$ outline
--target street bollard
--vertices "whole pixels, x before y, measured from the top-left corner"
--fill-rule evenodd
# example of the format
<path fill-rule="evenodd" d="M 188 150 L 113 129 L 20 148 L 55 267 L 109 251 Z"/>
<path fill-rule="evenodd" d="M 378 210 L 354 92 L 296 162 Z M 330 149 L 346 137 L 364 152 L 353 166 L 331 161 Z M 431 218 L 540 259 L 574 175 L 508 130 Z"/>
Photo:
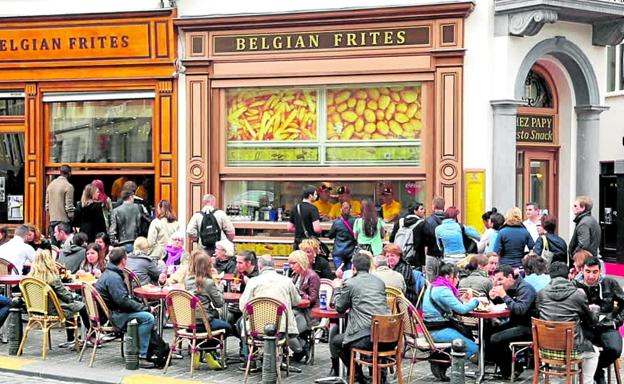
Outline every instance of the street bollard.
<path fill-rule="evenodd" d="M 452 360 L 450 382 L 452 384 L 465 384 L 465 364 L 466 346 L 464 341 L 460 339 L 456 339 L 452 341 L 452 350 L 451 352 Z"/>
<path fill-rule="evenodd" d="M 276 337 L 277 327 L 273 324 L 267 324 L 264 329 L 265 333 L 263 338 L 264 342 L 263 351 L 262 382 L 264 384 L 275 384 L 277 380 L 276 353 L 277 355 L 276 342 Z"/>
<path fill-rule="evenodd" d="M 23 336 L 23 330 L 21 318 L 22 314 L 21 313 L 22 302 L 20 293 L 14 293 L 7 320 L 8 322 L 8 351 L 9 355 L 17 355 L 18 350 Z"/>
<path fill-rule="evenodd" d="M 138 322 L 134 319 L 127 324 L 127 331 L 124 342 L 125 354 L 126 370 L 137 370 L 139 367 L 139 350 L 138 327 Z"/>

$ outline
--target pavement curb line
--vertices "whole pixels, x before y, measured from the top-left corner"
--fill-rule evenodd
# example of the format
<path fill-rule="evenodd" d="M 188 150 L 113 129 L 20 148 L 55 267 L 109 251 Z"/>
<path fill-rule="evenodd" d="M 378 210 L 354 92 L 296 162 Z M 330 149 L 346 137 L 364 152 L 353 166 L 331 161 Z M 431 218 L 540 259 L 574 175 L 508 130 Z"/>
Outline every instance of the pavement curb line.
<path fill-rule="evenodd" d="M 111 384 L 111 381 L 104 381 L 89 379 L 79 379 L 75 377 L 59 375 L 33 371 L 24 370 L 17 368 L 7 368 L 0 365 L 0 372 L 7 372 L 20 375 L 39 378 L 56 380 L 61 381 L 73 383 L 96 384 Z"/>
<path fill-rule="evenodd" d="M 132 374 L 125 376 L 122 380 L 122 384 L 149 384 L 153 383 L 164 384 L 194 384 L 207 383 L 209 382 L 190 379 L 186 379 L 172 378 L 160 375 L 144 374 Z"/>

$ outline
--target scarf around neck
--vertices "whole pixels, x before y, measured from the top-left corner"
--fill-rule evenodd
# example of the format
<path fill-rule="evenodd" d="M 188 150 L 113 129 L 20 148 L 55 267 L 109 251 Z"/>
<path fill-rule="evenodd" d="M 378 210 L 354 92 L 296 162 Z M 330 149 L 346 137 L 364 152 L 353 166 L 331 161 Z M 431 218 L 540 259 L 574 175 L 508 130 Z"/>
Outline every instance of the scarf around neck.
<path fill-rule="evenodd" d="M 165 248 L 167 253 L 167 257 L 166 264 L 167 266 L 180 264 L 180 260 L 184 251 L 184 247 L 175 248 L 171 245 L 166 245 Z"/>
<path fill-rule="evenodd" d="M 438 276 L 431 282 L 431 286 L 434 287 L 445 287 L 449 288 L 452 292 L 454 296 L 459 297 L 460 293 L 457 288 L 448 281 L 445 277 L 439 276 Z"/>

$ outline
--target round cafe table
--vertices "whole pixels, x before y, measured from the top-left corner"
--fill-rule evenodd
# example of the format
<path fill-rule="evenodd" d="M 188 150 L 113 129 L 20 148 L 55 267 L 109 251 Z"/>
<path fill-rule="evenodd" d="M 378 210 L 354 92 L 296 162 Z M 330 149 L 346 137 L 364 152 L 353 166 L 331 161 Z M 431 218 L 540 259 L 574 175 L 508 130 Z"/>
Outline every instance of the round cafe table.
<path fill-rule="evenodd" d="M 312 307 L 311 310 L 311 316 L 317 318 L 338 319 L 338 325 L 340 332 L 344 332 L 344 318 L 346 317 L 346 313 L 341 313 L 337 312 L 334 308 L 320 309 L 320 307 Z M 339 368 L 339 376 L 337 377 L 333 376 L 316 379 L 314 383 L 345 383 L 347 382 L 343 379 L 345 366 L 340 361 Z"/>
<path fill-rule="evenodd" d="M 172 286 L 167 287 L 155 287 L 151 288 L 147 287 L 140 287 L 134 288 L 133 292 L 137 297 L 144 298 L 148 300 L 159 300 L 158 313 L 158 317 L 157 330 L 158 334 L 162 337 L 163 331 L 163 327 L 165 320 L 165 300 L 167 295 L 171 290 L 176 289 L 180 289 L 180 287 Z"/>
<path fill-rule="evenodd" d="M 82 282 L 80 281 L 72 281 L 74 282 L 64 283 L 64 285 L 65 287 L 70 290 L 76 292 L 80 292 L 82 287 Z"/>
<path fill-rule="evenodd" d="M 485 375 L 485 352 L 484 329 L 484 325 L 485 319 L 504 318 L 509 317 L 511 313 L 509 309 L 507 309 L 500 311 L 471 311 L 465 316 L 469 317 L 478 318 L 479 349 L 479 375 L 476 381 L 477 384 L 481 383 L 484 379 Z"/>

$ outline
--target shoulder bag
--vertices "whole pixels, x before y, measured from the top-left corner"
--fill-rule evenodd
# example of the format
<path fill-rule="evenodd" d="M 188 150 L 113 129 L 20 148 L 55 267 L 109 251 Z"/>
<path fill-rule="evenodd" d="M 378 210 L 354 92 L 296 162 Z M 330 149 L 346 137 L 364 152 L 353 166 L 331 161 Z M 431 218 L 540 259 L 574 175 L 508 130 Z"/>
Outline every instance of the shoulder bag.
<path fill-rule="evenodd" d="M 301 214 L 300 208 L 300 204 L 297 204 L 297 210 L 299 221 L 304 233 L 304 236 L 308 239 L 315 239 L 319 244 L 319 248 L 320 250 L 319 255 L 328 258 L 331 252 L 326 244 L 321 241 L 318 237 L 309 234 L 304 224 Z"/>

